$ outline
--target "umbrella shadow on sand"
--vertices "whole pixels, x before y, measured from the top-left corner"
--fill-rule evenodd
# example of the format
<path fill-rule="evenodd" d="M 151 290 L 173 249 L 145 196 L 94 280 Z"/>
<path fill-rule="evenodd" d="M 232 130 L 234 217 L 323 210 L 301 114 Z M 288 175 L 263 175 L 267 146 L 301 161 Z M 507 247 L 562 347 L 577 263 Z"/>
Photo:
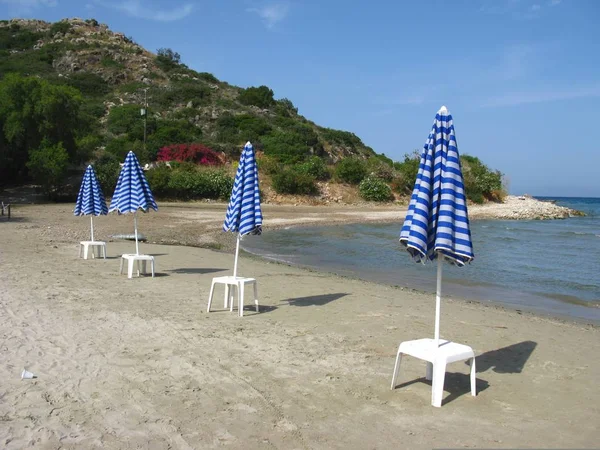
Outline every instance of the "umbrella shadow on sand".
<path fill-rule="evenodd" d="M 332 294 L 327 294 L 294 298 L 282 300 L 282 302 L 287 302 L 291 306 L 321 306 L 345 296 L 350 294 L 344 293 L 334 293 Z"/>
<path fill-rule="evenodd" d="M 476 367 L 478 373 L 485 372 L 490 369 L 497 373 L 521 373 L 527 361 L 537 346 L 537 343 L 533 341 L 525 341 L 502 348 L 486 352 L 480 355 L 476 355 Z"/>

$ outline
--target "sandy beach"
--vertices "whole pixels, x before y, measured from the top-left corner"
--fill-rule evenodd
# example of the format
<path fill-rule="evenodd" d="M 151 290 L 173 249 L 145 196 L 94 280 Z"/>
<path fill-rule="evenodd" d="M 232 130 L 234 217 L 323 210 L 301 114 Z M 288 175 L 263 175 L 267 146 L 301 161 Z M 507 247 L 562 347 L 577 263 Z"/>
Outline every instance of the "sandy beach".
<path fill-rule="evenodd" d="M 202 449 L 206 448 L 265 449 L 530 448 L 597 448 L 600 440 L 599 328 L 460 300 L 445 300 L 442 306 L 442 337 L 472 346 L 477 356 L 477 398 L 469 395 L 468 366 L 461 362 L 448 366 L 442 409 L 430 406 L 431 391 L 422 361 L 405 358 L 397 389 L 389 390 L 396 350 L 400 341 L 433 336 L 434 299 L 431 295 L 301 269 L 242 256 L 239 273 L 259 280 L 260 313 L 247 306 L 243 319 L 223 309 L 222 291 L 217 292 L 214 312 L 205 312 L 212 277 L 232 273 L 234 235 L 220 233 L 225 204 L 159 204 L 160 211 L 139 216 L 140 231 L 149 239 L 140 248 L 157 259 L 157 276 L 130 279 L 118 274 L 120 254 L 134 251 L 135 243 L 111 239 L 110 235 L 133 232 L 133 217 L 112 215 L 95 219 L 96 239 L 108 240 L 108 259 L 79 260 L 78 241 L 89 238 L 89 217 L 72 217 L 72 204 L 15 206 L 12 221 L 0 220 L 0 447 L 10 449 L 33 448 L 52 449 Z M 328 224 L 355 221 L 402 220 L 404 207 L 355 208 L 264 205 L 265 230 L 304 222 Z M 30 380 L 19 379 L 24 366 L 38 377 Z"/>

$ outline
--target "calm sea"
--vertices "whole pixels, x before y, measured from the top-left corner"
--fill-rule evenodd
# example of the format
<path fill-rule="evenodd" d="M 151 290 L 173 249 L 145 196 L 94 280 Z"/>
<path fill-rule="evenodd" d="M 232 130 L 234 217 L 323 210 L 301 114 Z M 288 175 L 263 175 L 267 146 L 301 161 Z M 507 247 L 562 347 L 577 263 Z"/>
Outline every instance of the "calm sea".
<path fill-rule="evenodd" d="M 586 212 L 587 217 L 575 217 L 563 220 L 537 221 L 472 220 L 472 236 L 476 258 L 471 264 L 463 268 L 444 265 L 443 295 L 502 304 L 512 308 L 600 323 L 600 198 L 585 198 L 538 197 L 545 200 L 556 200 L 557 204 Z M 293 228 L 266 232 L 261 236 L 244 239 L 242 246 L 245 250 L 265 257 L 298 265 L 377 282 L 435 292 L 436 264 L 416 265 L 398 242 L 401 221 L 395 224 L 362 224 Z"/>

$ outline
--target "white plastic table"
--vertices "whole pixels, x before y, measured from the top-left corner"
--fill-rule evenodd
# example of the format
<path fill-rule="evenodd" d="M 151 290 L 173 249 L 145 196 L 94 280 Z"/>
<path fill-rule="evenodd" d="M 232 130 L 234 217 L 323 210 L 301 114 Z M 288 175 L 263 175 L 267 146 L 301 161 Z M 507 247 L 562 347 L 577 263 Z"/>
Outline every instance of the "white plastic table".
<path fill-rule="evenodd" d="M 93 259 L 95 256 L 95 249 L 99 250 L 98 251 L 98 258 L 102 255 L 105 260 L 106 258 L 106 242 L 102 241 L 81 241 L 80 246 L 79 257 L 83 257 L 83 259 L 88 259 L 89 249 L 92 248 L 91 255 Z"/>
<path fill-rule="evenodd" d="M 471 347 L 445 340 L 439 339 L 439 347 L 437 347 L 434 339 L 417 339 L 419 340 L 406 341 L 402 342 L 399 346 L 390 389 L 394 390 L 396 384 L 396 380 L 403 354 L 412 356 L 419 359 L 427 361 L 426 372 L 426 379 L 432 381 L 432 405 L 441 408 L 446 367 L 448 363 L 466 360 L 470 362 L 470 373 L 471 395 L 476 397 L 476 371 L 475 356 Z"/>
<path fill-rule="evenodd" d="M 137 275 L 140 276 L 140 261 L 142 262 L 141 269 L 141 273 L 147 273 L 146 268 L 146 262 L 149 261 L 151 262 L 151 268 L 152 278 L 155 274 L 155 265 L 154 256 L 150 255 L 132 254 L 122 254 L 120 268 L 120 273 L 123 273 L 124 260 L 128 262 L 128 278 L 132 278 L 133 274 L 133 267 L 135 262 L 137 262 Z"/>
<path fill-rule="evenodd" d="M 213 278 L 209 295 L 207 310 L 209 313 L 214 292 L 215 284 L 225 284 L 224 304 L 224 308 L 230 307 L 230 311 L 233 311 L 233 300 L 234 298 L 232 289 L 237 289 L 239 317 L 243 317 L 244 293 L 244 289 L 245 285 L 253 285 L 254 301 L 256 307 L 256 311 L 259 312 L 258 296 L 257 291 L 257 283 L 256 279 L 252 278 L 226 276 L 222 277 L 217 277 Z"/>

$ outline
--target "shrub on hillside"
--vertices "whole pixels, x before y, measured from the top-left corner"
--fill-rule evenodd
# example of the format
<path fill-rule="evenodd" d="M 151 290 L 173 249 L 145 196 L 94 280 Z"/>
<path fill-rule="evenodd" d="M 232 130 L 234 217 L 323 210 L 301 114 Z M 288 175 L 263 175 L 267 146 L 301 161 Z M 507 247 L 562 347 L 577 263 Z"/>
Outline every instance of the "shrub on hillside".
<path fill-rule="evenodd" d="M 263 155 L 259 158 L 257 158 L 257 163 L 259 171 L 269 175 L 274 175 L 280 172 L 282 168 L 282 164 L 276 159 L 267 155 Z"/>
<path fill-rule="evenodd" d="M 352 157 L 343 159 L 335 166 L 335 178 L 341 182 L 352 184 L 359 184 L 364 179 L 367 174 L 367 170 L 365 162 L 363 160 Z"/>
<path fill-rule="evenodd" d="M 140 113 L 141 105 L 129 104 L 128 105 L 118 106 L 111 108 L 108 117 L 107 123 L 109 132 L 118 135 L 122 134 L 135 135 L 135 138 L 143 138 L 143 121 Z"/>
<path fill-rule="evenodd" d="M 316 195 L 318 192 L 314 177 L 304 173 L 300 173 L 290 168 L 287 168 L 272 176 L 272 186 L 277 193 L 284 194 L 312 195 Z"/>
<path fill-rule="evenodd" d="M 385 160 L 378 157 L 372 157 L 367 160 L 367 172 L 371 175 L 375 176 L 388 182 L 392 181 L 395 175 L 395 171 L 392 165 L 394 163 L 389 163 Z"/>
<path fill-rule="evenodd" d="M 392 186 L 395 192 L 402 194 L 411 194 L 416 180 L 420 163 L 420 153 L 417 149 L 411 154 L 405 154 L 403 162 L 394 162 L 394 168 L 398 173 L 399 176 L 392 182 Z"/>
<path fill-rule="evenodd" d="M 318 180 L 325 180 L 329 178 L 330 174 L 325 163 L 321 158 L 317 156 L 313 156 L 306 161 L 302 163 L 295 166 L 295 170 L 300 173 L 303 173 L 312 176 Z"/>
<path fill-rule="evenodd" d="M 176 68 L 180 65 L 180 54 L 176 52 L 169 48 L 161 48 L 157 50 L 156 63 L 163 71 L 168 72 Z"/>
<path fill-rule="evenodd" d="M 476 203 L 483 203 L 484 199 L 495 200 L 496 195 L 491 194 L 495 191 L 502 191 L 502 173 L 498 171 L 492 171 L 479 160 L 479 158 L 468 155 L 461 155 L 461 162 L 462 169 L 466 194 L 469 199 Z"/>
<path fill-rule="evenodd" d="M 250 87 L 241 91 L 238 97 L 239 102 L 245 105 L 251 105 L 256 106 L 262 108 L 267 108 L 275 104 L 274 95 L 273 91 L 265 85 L 257 87 Z"/>
<path fill-rule="evenodd" d="M 369 176 L 361 181 L 359 185 L 359 192 L 363 200 L 380 202 L 389 201 L 393 199 L 392 191 L 385 181 L 374 176 Z"/>
<path fill-rule="evenodd" d="M 194 143 L 192 144 L 178 144 L 162 147 L 157 154 L 157 161 L 164 161 L 192 162 L 199 165 L 212 166 L 221 165 L 222 163 L 217 153 L 211 149 L 201 144 Z"/>
<path fill-rule="evenodd" d="M 170 196 L 177 198 L 186 200 L 207 198 L 212 199 L 228 199 L 231 193 L 233 186 L 233 178 L 221 170 L 216 170 L 212 169 L 206 170 L 195 170 L 191 171 L 177 169 L 173 170 L 168 181 L 167 191 Z"/>

